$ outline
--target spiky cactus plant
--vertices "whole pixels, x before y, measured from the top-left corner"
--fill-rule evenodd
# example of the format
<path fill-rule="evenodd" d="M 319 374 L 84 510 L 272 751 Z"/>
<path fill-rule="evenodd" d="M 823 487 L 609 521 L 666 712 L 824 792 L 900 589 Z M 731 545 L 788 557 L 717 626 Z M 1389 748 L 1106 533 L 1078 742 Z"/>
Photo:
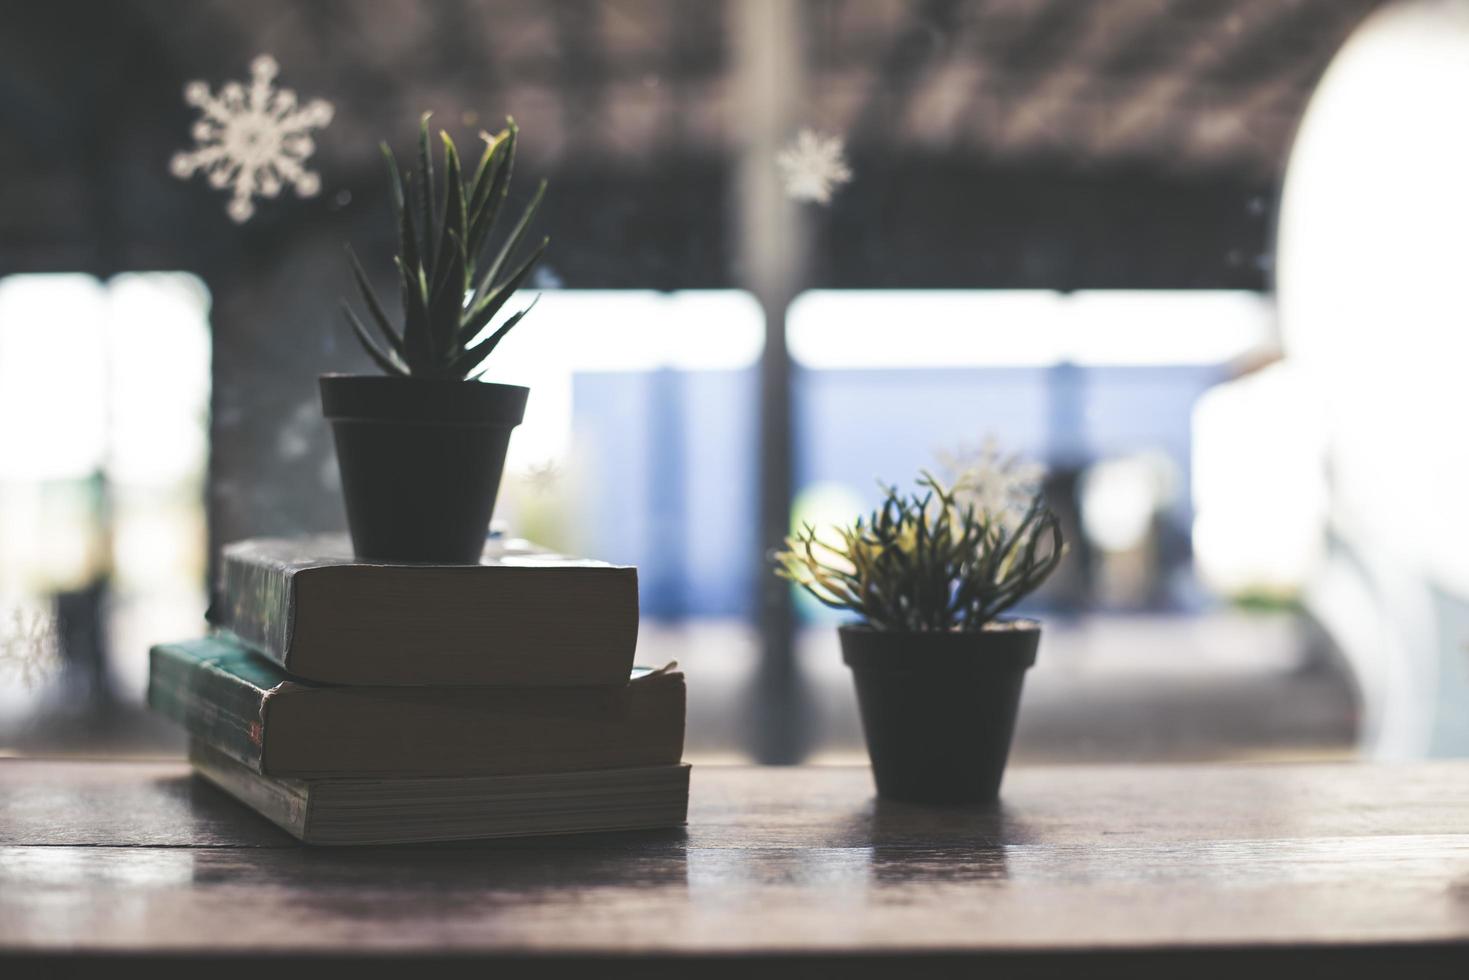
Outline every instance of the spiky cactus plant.
<path fill-rule="evenodd" d="M 344 299 L 342 305 L 349 324 L 373 361 L 388 375 L 441 380 L 476 380 L 483 361 L 530 310 L 529 306 L 513 314 L 487 337 L 481 336 L 514 293 L 526 282 L 549 241 L 544 238 L 517 261 L 527 229 L 542 199 L 546 184 L 542 181 L 517 222 L 496 250 L 488 245 L 509 188 L 518 130 L 512 118 L 499 134 L 480 133 L 486 147 L 471 178 L 462 171 L 456 145 L 447 132 L 440 132 L 444 165 L 442 200 L 436 192 L 428 122 L 431 114 L 425 113 L 420 124 L 417 188 L 412 171 L 401 174 L 391 150 L 384 144 L 400 241 L 396 262 L 402 303 L 402 326 L 395 327 L 368 281 L 362 265 L 348 246 L 352 270 L 381 344 Z"/>

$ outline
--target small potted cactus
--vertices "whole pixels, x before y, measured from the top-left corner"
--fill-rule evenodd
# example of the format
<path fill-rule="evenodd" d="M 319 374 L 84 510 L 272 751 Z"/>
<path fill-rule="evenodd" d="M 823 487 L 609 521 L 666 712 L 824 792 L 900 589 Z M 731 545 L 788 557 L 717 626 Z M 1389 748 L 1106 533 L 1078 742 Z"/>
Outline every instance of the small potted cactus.
<path fill-rule="evenodd" d="M 1040 638 L 1039 623 L 1003 615 L 1044 581 L 1063 557 L 1060 523 L 1037 492 L 1019 513 L 988 504 L 984 489 L 960 481 L 951 489 L 925 471 L 913 495 L 888 487 L 881 507 L 823 539 L 809 523 L 776 555 L 777 573 L 797 583 L 826 606 L 855 614 L 859 619 L 838 629 L 844 660 L 853 672 L 863 727 L 879 796 L 890 799 L 926 803 L 973 803 L 997 800 L 1013 733 L 1025 671 L 1034 663 Z"/>
<path fill-rule="evenodd" d="M 396 261 L 402 309 L 401 326 L 394 325 L 349 246 L 348 255 L 373 331 L 344 299 L 342 306 L 347 322 L 383 376 L 325 375 L 319 379 L 323 409 L 332 426 L 354 552 L 361 558 L 405 562 L 467 563 L 479 560 L 494 507 L 511 431 L 522 419 L 528 394 L 527 388 L 479 381 L 484 360 L 531 309 L 525 306 L 490 329 L 499 313 L 528 278 L 547 245 L 545 238 L 530 248 L 521 248 L 545 189 L 543 181 L 516 222 L 494 249 L 490 241 L 510 183 L 518 131 L 512 119 L 498 135 L 481 134 L 486 146 L 473 173 L 462 171 L 454 140 L 441 131 L 443 166 L 442 195 L 436 193 L 427 113 L 420 124 L 418 173 L 401 173 L 391 151 L 384 145 L 400 249 Z"/>

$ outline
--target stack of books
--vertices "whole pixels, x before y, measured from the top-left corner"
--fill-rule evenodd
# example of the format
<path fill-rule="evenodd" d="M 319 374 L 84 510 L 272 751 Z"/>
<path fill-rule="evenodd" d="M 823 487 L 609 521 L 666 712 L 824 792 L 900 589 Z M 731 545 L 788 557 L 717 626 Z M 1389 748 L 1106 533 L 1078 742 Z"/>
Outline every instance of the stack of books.
<path fill-rule="evenodd" d="M 654 828 L 681 825 L 687 813 L 688 766 L 681 762 L 686 701 L 683 675 L 672 664 L 658 669 L 632 666 L 638 622 L 636 569 L 493 544 L 479 565 L 392 565 L 355 561 L 344 538 L 260 539 L 226 547 L 209 637 L 152 648 L 148 700 L 152 709 L 182 724 L 190 734 L 190 761 L 200 774 L 305 842 L 327 844 L 393 843 Z"/>

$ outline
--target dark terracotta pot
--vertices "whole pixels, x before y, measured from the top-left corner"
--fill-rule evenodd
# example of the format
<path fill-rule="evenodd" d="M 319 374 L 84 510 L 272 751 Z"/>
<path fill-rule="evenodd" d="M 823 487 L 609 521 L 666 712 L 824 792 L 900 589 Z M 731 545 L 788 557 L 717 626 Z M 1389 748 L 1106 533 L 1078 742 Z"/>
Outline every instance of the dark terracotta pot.
<path fill-rule="evenodd" d="M 864 732 L 879 796 L 893 800 L 949 804 L 997 801 L 1014 729 L 1025 672 L 1035 661 L 1040 635 L 1039 623 L 1022 621 L 1002 624 L 1001 628 L 966 632 L 886 632 L 858 626 L 842 627 L 839 631 L 844 660 L 853 671 Z"/>
<path fill-rule="evenodd" d="M 529 390 L 523 387 L 476 382 L 427 380 L 380 376 L 323 375 L 319 380 L 324 414 L 332 426 L 353 548 L 359 558 L 403 562 L 474 563 L 480 557 L 495 504 L 511 431 L 522 420 Z"/>

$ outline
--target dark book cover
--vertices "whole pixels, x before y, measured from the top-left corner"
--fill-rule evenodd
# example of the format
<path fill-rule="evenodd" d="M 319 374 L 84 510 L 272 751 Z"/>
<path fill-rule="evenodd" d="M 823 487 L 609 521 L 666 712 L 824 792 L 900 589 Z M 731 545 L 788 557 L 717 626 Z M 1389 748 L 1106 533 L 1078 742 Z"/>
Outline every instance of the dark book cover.
<path fill-rule="evenodd" d="M 289 779 L 261 775 L 196 739 L 190 742 L 190 760 L 197 773 L 307 844 L 345 845 L 388 844 L 651 829 L 680 826 L 687 820 L 689 767 L 684 764 L 573 772 L 453 777 Z"/>
<path fill-rule="evenodd" d="M 631 670 L 638 625 L 637 569 L 543 552 L 521 542 L 491 543 L 478 565 L 388 564 L 355 560 L 345 536 L 319 536 L 297 539 L 254 539 L 225 546 L 211 621 L 249 647 L 284 666 L 293 676 L 331 683 L 374 685 L 431 685 L 472 684 L 525 687 L 623 684 Z"/>

